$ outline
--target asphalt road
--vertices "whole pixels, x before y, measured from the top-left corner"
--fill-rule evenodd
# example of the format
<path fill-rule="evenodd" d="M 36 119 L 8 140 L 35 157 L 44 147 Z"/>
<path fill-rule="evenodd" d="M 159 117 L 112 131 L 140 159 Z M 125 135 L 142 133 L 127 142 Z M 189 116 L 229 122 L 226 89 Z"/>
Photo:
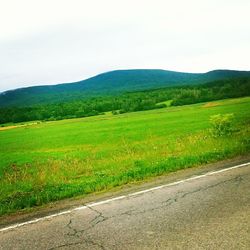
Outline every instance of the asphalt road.
<path fill-rule="evenodd" d="M 14 228 L 1 228 L 0 233 L 0 249 L 121 249 L 250 249 L 250 164 L 241 167 L 190 178 L 175 183 L 128 195 L 102 202 L 89 204 L 57 216 L 44 219 L 24 225 L 19 225 Z"/>

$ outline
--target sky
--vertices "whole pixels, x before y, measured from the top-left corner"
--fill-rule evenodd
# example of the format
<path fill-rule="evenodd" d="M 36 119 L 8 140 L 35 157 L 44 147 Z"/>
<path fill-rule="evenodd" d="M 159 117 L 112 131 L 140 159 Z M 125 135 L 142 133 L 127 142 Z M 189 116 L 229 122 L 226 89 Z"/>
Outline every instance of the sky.
<path fill-rule="evenodd" d="M 0 92 L 21 87 L 78 81 L 108 71 L 120 69 L 162 69 L 186 72 L 205 72 L 215 69 L 227 69 L 250 70 L 250 0 L 126 0 L 0 0 Z"/>

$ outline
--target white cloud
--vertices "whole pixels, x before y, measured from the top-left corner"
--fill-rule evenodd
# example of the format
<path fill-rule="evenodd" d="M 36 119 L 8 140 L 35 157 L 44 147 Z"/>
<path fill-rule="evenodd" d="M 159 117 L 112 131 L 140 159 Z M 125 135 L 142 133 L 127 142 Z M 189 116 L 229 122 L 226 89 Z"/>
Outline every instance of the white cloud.
<path fill-rule="evenodd" d="M 0 0 L 0 91 L 8 89 L 36 84 L 47 84 L 79 80 L 105 71 L 123 68 L 158 68 L 174 70 L 198 72 L 219 68 L 249 69 L 248 59 L 250 55 L 250 2 L 246 0 L 212 0 L 208 1 L 196 0 L 187 1 L 183 0 L 172 1 L 168 0 L 126 0 L 87 0 L 21 0 Z"/>

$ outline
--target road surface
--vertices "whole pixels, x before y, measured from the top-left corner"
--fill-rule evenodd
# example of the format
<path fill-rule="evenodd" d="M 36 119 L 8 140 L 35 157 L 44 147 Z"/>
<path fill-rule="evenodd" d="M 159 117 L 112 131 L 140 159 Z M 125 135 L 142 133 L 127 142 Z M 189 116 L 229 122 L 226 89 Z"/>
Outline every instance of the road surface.
<path fill-rule="evenodd" d="M 57 214 L 22 224 L 18 224 L 13 227 L 9 226 L 0 229 L 0 249 L 102 249 L 250 249 L 250 164 L 245 164 L 244 166 L 229 168 L 199 175 L 135 193 L 120 196 L 99 202 L 89 204 Z"/>

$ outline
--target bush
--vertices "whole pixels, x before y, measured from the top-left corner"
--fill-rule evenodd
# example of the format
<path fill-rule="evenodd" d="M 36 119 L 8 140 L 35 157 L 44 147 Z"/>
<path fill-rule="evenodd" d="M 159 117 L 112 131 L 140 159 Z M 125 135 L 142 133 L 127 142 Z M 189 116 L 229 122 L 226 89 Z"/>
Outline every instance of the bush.
<path fill-rule="evenodd" d="M 212 126 L 212 130 L 211 131 L 213 136 L 218 137 L 218 136 L 222 136 L 231 135 L 233 131 L 233 122 L 234 114 L 227 114 L 221 115 L 223 114 L 218 114 L 210 117 L 210 121 Z"/>

